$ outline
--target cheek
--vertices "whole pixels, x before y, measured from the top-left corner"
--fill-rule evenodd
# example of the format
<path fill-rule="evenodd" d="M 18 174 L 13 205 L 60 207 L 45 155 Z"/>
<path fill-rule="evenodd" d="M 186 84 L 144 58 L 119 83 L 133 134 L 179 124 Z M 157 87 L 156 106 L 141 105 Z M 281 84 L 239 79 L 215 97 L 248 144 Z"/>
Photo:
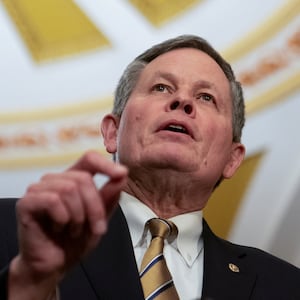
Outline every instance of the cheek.
<path fill-rule="evenodd" d="M 118 145 L 118 149 L 126 149 L 131 146 L 129 145 L 131 144 L 135 144 L 139 138 L 140 133 L 142 128 L 144 127 L 142 123 L 144 119 L 142 114 L 140 113 L 141 112 L 128 110 L 129 111 L 124 111 L 121 120 L 118 132 L 118 137 L 117 141 Z"/>
<path fill-rule="evenodd" d="M 229 150 L 227 149 L 231 147 L 232 141 L 232 129 L 230 125 L 222 123 L 220 123 L 219 126 L 210 126 L 207 130 L 206 135 L 206 139 L 210 141 L 210 146 L 213 151 L 214 154 L 219 154 L 223 152 Z"/>
<path fill-rule="evenodd" d="M 145 105 L 142 105 L 142 101 L 130 101 L 132 102 L 128 102 L 127 106 L 126 106 L 124 111 L 122 115 L 123 121 L 123 125 L 127 124 L 129 128 L 129 126 L 136 124 L 136 122 L 141 122 L 144 118 L 145 111 L 147 110 L 147 106 L 146 108 Z"/>
<path fill-rule="evenodd" d="M 207 147 L 204 151 L 203 155 L 205 156 L 204 163 L 207 169 L 212 174 L 214 174 L 215 178 L 219 178 L 222 173 L 224 168 L 231 156 L 232 136 L 231 131 L 231 127 L 226 127 L 226 125 L 208 128 L 205 138 L 210 142 L 206 143 L 206 147 Z"/>

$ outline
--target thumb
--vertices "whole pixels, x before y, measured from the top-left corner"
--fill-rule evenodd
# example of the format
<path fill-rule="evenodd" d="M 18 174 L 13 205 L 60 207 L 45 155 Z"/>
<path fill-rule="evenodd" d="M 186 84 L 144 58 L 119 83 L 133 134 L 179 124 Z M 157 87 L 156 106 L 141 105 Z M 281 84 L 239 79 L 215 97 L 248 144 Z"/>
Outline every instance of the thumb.
<path fill-rule="evenodd" d="M 99 191 L 99 192 L 104 204 L 107 216 L 110 216 L 113 210 L 116 206 L 119 200 L 120 194 L 126 184 L 127 176 L 116 178 L 112 178 L 107 182 L 103 185 L 103 186 Z"/>

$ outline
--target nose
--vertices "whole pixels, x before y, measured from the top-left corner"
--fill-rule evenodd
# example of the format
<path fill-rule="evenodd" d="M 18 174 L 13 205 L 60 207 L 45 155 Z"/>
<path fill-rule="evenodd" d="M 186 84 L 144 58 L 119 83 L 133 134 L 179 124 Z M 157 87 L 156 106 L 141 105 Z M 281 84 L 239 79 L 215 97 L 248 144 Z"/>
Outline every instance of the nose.
<path fill-rule="evenodd" d="M 182 109 L 186 114 L 190 115 L 194 114 L 195 109 L 194 108 L 193 103 L 190 101 L 184 100 L 180 100 L 176 99 L 178 100 L 173 100 L 170 104 L 170 110 Z"/>

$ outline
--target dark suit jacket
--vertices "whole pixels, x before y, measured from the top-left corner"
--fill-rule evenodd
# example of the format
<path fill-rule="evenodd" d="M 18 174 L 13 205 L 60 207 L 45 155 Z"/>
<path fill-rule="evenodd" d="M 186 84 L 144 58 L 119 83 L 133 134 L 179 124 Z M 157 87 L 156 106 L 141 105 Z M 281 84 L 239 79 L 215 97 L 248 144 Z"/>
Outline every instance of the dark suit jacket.
<path fill-rule="evenodd" d="M 203 227 L 204 255 L 203 299 L 210 300 L 228 299 L 233 300 L 255 299 L 262 300 L 293 300 L 300 300 L 300 270 L 286 262 L 257 249 L 235 245 L 215 236 L 204 220 Z M 101 241 L 98 247 L 85 259 L 73 268 L 67 275 L 60 285 L 61 300 L 116 300 L 120 299 L 141 300 L 143 296 L 128 227 L 124 215 L 119 207 L 111 218 L 108 231 Z M 2 269 L 0 277 L 0 299 L 6 299 L 7 264 L 17 253 L 16 225 L 14 208 L 15 200 L 3 198 L 0 202 L 0 269 Z M 232 271 L 229 267 L 230 262 L 239 267 L 239 272 Z"/>

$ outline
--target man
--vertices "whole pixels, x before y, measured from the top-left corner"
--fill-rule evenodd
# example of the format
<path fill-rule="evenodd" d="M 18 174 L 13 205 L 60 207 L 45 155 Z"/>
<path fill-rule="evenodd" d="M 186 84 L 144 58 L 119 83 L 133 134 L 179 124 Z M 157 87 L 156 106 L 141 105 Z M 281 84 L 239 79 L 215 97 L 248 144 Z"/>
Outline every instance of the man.
<path fill-rule="evenodd" d="M 2 268 L 1 281 L 1 291 L 4 299 L 51 299 L 57 297 L 64 299 L 144 299 L 143 290 L 139 275 L 139 270 L 151 238 L 146 222 L 153 218 L 163 218 L 168 225 L 170 220 L 177 226 L 178 234 L 175 240 L 164 242 L 164 255 L 176 289 L 174 299 L 300 299 L 300 269 L 256 249 L 234 245 L 215 236 L 202 218 L 202 212 L 211 194 L 221 180 L 232 177 L 244 158 L 245 149 L 241 142 L 241 134 L 244 123 L 244 103 L 241 88 L 230 67 L 216 51 L 204 40 L 195 36 L 180 36 L 157 45 L 140 55 L 127 67 L 117 87 L 113 111 L 103 119 L 101 128 L 107 152 L 113 154 L 115 162 L 109 161 L 94 152 L 87 153 L 65 173 L 46 175 L 37 183 L 30 186 L 24 196 L 16 205 L 19 249 L 17 249 L 14 200 L 1 201 L 1 242 L 0 263 Z M 92 178 L 96 173 L 105 174 L 109 178 L 102 188 L 97 189 Z"/>

